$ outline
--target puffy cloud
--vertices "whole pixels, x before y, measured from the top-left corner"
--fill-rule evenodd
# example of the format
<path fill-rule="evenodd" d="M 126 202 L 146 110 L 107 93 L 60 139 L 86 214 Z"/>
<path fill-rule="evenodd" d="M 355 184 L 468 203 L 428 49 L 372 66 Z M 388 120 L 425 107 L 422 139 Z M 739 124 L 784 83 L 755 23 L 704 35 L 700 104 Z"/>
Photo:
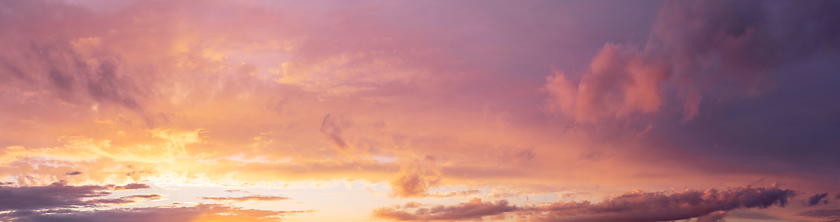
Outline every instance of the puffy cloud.
<path fill-rule="evenodd" d="M 774 78 L 778 69 L 784 65 L 799 61 L 817 53 L 836 53 L 839 42 L 826 36 L 838 36 L 836 25 L 840 18 L 829 11 L 840 7 L 835 1 L 817 1 L 806 4 L 790 4 L 785 2 L 767 1 L 667 1 L 661 8 L 648 42 L 641 49 L 629 44 L 606 44 L 592 60 L 589 69 L 576 81 L 561 71 L 547 78 L 544 88 L 549 94 L 548 106 L 551 110 L 568 115 L 579 121 L 593 121 L 605 118 L 621 118 L 636 113 L 657 113 L 667 101 L 665 93 L 670 91 L 680 96 L 686 120 L 698 115 L 700 102 L 705 94 L 717 97 L 728 94 L 738 97 L 755 96 L 776 88 Z M 800 24 L 809 23 L 811 28 L 805 29 Z"/>
<path fill-rule="evenodd" d="M 438 183 L 440 179 L 428 179 L 421 177 L 421 175 L 416 173 L 412 173 L 414 174 L 405 175 L 401 177 L 396 180 L 391 182 L 391 186 L 393 190 L 393 195 L 403 197 L 420 197 L 425 196 L 427 190 Z"/>
<path fill-rule="evenodd" d="M 593 121 L 603 118 L 620 118 L 636 112 L 649 113 L 658 111 L 663 102 L 661 84 L 669 78 L 669 67 L 659 58 L 644 55 L 637 49 L 623 45 L 606 44 L 600 52 L 593 59 L 588 72 L 583 75 L 577 85 L 573 84 L 563 72 L 557 72 L 552 76 L 548 76 L 545 88 L 554 98 L 555 108 L 573 117 L 579 121 Z"/>
<path fill-rule="evenodd" d="M 235 197 L 200 197 L 200 199 L 219 201 L 234 201 L 238 202 L 249 201 L 274 201 L 287 200 L 291 198 L 279 196 L 254 195 L 249 195 L 251 196 Z"/>
<path fill-rule="evenodd" d="M 451 206 L 445 206 L 439 205 L 426 208 L 420 208 L 413 204 L 412 205 L 406 204 L 405 210 L 386 207 L 378 209 L 373 212 L 374 217 L 385 219 L 400 221 L 430 221 L 443 220 L 447 221 L 470 220 L 476 220 L 484 217 L 497 215 L 518 210 L 516 206 L 511 205 L 505 200 L 501 200 L 493 202 L 487 201 L 483 201 L 477 197 L 470 200 L 470 201 Z M 408 209 L 417 209 L 412 211 L 405 211 Z"/>

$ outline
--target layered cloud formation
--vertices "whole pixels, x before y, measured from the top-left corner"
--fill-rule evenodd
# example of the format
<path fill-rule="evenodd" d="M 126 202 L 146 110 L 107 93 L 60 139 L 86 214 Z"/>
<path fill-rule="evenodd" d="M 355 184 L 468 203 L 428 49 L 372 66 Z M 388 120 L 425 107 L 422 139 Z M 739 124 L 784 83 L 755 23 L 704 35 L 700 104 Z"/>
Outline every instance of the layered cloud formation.
<path fill-rule="evenodd" d="M 752 219 L 813 221 L 837 219 L 839 176 L 840 114 L 840 75 L 840 15 L 837 1 L 737 1 L 717 0 L 621 2 L 605 1 L 430 1 L 408 2 L 358 1 L 196 1 L 192 0 L 70 1 L 0 1 L 0 145 L 1 218 L 11 221 L 109 221 L 116 217 L 139 221 L 278 220 L 288 216 L 307 221 L 363 220 L 640 221 Z"/>
<path fill-rule="evenodd" d="M 437 206 L 422 208 L 411 202 L 405 205 L 391 208 L 382 208 L 373 212 L 376 217 L 407 221 L 460 220 L 480 219 L 484 217 L 502 219 L 513 217 L 535 221 L 671 221 L 695 218 L 699 221 L 711 220 L 715 218 L 721 219 L 725 212 L 742 208 L 765 208 L 775 205 L 783 207 L 787 204 L 789 198 L 794 196 L 795 191 L 776 188 L 736 188 L 731 190 L 721 191 L 711 189 L 704 191 L 689 190 L 667 194 L 663 193 L 649 193 L 641 191 L 636 191 L 609 198 L 594 204 L 588 201 L 557 202 L 539 206 L 510 206 L 507 201 L 485 202 L 477 198 L 473 199 L 468 202 L 453 206 Z M 515 212 L 508 215 L 503 214 L 509 212 Z"/>

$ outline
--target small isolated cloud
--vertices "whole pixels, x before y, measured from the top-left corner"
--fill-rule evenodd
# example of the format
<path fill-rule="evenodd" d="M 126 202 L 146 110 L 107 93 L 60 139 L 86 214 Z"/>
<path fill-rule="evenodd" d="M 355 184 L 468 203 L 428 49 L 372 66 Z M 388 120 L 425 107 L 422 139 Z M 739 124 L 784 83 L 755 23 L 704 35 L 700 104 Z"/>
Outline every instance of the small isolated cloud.
<path fill-rule="evenodd" d="M 341 136 L 342 130 L 336 122 L 335 118 L 328 114 L 323 119 L 320 131 L 329 138 L 339 150 L 343 150 L 348 146 L 344 140 Z"/>
<path fill-rule="evenodd" d="M 73 172 L 68 172 L 64 174 L 70 176 L 76 175 L 80 175 L 83 173 L 79 171 L 71 171 Z"/>
<path fill-rule="evenodd" d="M 145 199 L 150 200 L 160 200 L 162 196 L 159 194 L 148 194 L 146 195 L 135 195 L 124 197 L 125 198 Z"/>
<path fill-rule="evenodd" d="M 291 198 L 279 196 L 275 196 L 253 195 L 249 195 L 251 196 L 237 197 L 200 197 L 200 199 L 219 201 L 234 201 L 238 202 L 249 201 L 276 201 L 287 200 Z"/>
<path fill-rule="evenodd" d="M 127 190 L 146 189 L 151 187 L 147 185 L 140 183 L 133 183 L 123 186 L 110 186 L 112 189 L 116 191 L 121 190 Z"/>
<path fill-rule="evenodd" d="M 815 206 L 821 203 L 822 202 L 826 204 L 828 204 L 828 199 L 827 201 L 828 193 L 824 193 L 820 194 L 819 193 L 809 197 L 808 204 L 807 202 L 808 206 Z M 826 198 L 826 200 L 823 200 L 823 198 Z"/>
<path fill-rule="evenodd" d="M 429 193 L 424 195 L 424 197 L 439 198 L 461 197 L 465 197 L 481 193 L 481 191 L 477 190 L 464 190 L 460 191 L 439 192 L 435 192 Z"/>
<path fill-rule="evenodd" d="M 441 205 L 425 208 L 418 208 L 419 204 L 414 204 L 410 202 L 401 209 L 397 207 L 386 207 L 380 208 L 374 211 L 373 216 L 379 218 L 400 221 L 424 221 L 447 220 L 469 220 L 473 219 L 477 220 L 487 216 L 499 215 L 504 213 L 519 210 L 516 206 L 511 205 L 505 200 L 501 200 L 493 202 L 487 201 L 483 201 L 478 198 L 474 198 L 467 202 L 452 206 L 445 206 Z"/>

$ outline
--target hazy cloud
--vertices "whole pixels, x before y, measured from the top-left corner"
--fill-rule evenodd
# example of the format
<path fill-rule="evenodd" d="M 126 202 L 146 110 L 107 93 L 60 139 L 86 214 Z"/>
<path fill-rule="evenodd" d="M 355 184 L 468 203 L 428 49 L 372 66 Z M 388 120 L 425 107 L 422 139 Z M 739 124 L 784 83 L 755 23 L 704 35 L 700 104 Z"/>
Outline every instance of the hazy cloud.
<path fill-rule="evenodd" d="M 200 197 L 200 199 L 219 201 L 234 201 L 238 202 L 247 201 L 274 201 L 287 200 L 291 198 L 279 196 L 252 195 L 249 196 L 237 197 Z"/>

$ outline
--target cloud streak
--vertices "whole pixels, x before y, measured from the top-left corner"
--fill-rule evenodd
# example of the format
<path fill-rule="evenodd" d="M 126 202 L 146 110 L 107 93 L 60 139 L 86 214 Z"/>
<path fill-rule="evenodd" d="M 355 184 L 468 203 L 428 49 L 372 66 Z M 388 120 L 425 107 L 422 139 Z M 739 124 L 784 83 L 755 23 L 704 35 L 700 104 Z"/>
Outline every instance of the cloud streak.
<path fill-rule="evenodd" d="M 105 204 L 126 204 L 133 203 L 133 200 L 122 198 L 113 199 L 99 198 L 112 194 L 108 191 L 112 189 L 112 186 L 97 186 L 93 185 L 83 186 L 69 186 L 62 182 L 58 182 L 46 186 L 24 187 L 18 187 L 0 186 L 0 204 L 0 210 L 10 210 L 14 211 L 23 210 L 32 210 L 79 207 L 90 207 Z"/>
<path fill-rule="evenodd" d="M 221 205 L 205 204 L 189 207 L 164 207 L 130 208 L 105 210 L 85 211 L 77 211 L 69 210 L 50 212 L 31 211 L 0 214 L 0 218 L 9 219 L 13 221 L 89 221 L 96 222 L 103 221 L 150 222 L 154 221 L 163 222 L 204 221 L 281 221 L 281 216 L 300 213 L 310 213 L 315 211 L 277 211 L 246 209 Z"/>
<path fill-rule="evenodd" d="M 664 193 L 635 191 L 606 199 L 598 203 L 587 201 L 557 202 L 545 205 L 517 206 L 511 205 L 505 200 L 489 202 L 475 198 L 467 202 L 451 206 L 421 207 L 415 203 L 409 203 L 402 207 L 389 207 L 377 209 L 373 213 L 374 217 L 399 221 L 469 220 L 492 216 L 505 217 L 505 213 L 516 212 L 509 216 L 515 215 L 526 218 L 531 221 L 560 221 L 564 222 L 581 221 L 629 221 L 633 222 L 662 221 L 670 221 L 697 218 L 697 221 L 718 221 L 725 216 L 726 212 L 737 209 L 754 208 L 766 208 L 772 206 L 784 207 L 795 193 L 794 191 L 775 188 L 734 188 L 722 191 L 714 189 L 704 191 L 690 190 L 668 194 Z"/>
<path fill-rule="evenodd" d="M 287 200 L 291 198 L 279 196 L 252 195 L 249 196 L 237 197 L 200 197 L 200 199 L 218 201 L 233 201 L 237 202 L 250 201 L 276 201 Z"/>

